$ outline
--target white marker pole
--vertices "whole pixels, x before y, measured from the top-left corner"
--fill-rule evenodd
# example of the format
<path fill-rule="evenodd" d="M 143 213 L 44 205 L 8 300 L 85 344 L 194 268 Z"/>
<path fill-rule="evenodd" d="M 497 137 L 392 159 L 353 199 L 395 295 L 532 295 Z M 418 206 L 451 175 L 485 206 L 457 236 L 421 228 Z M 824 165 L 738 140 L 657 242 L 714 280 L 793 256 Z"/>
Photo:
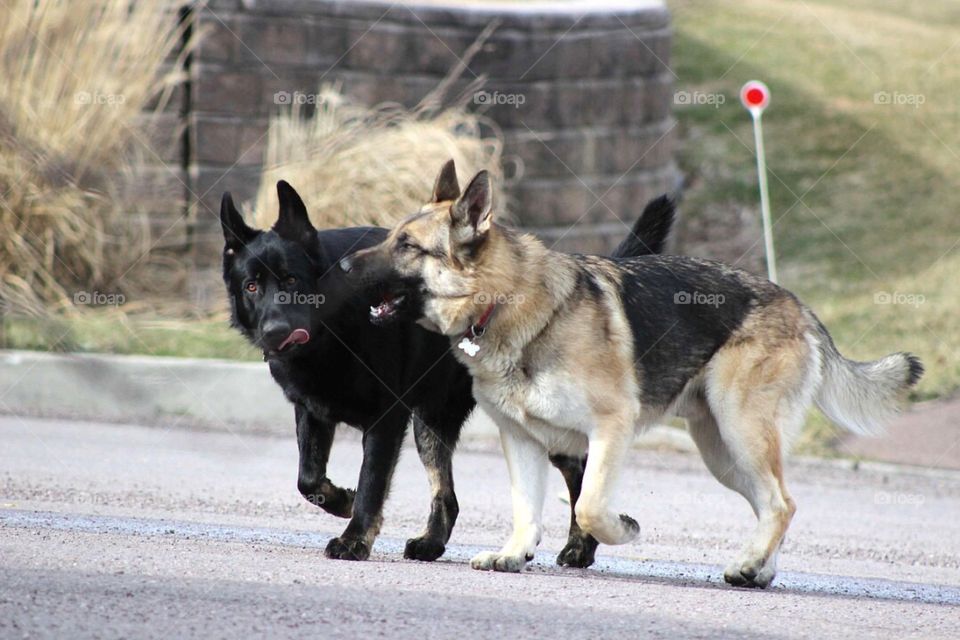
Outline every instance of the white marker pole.
<path fill-rule="evenodd" d="M 753 120 L 756 150 L 756 156 L 761 205 L 762 220 L 764 233 L 765 251 L 769 279 L 777 284 L 777 272 L 769 202 L 766 164 L 762 130 L 762 113 L 769 103 L 770 95 L 769 90 L 764 83 L 757 81 L 750 81 L 743 86 L 740 93 L 741 101 L 751 114 Z"/>

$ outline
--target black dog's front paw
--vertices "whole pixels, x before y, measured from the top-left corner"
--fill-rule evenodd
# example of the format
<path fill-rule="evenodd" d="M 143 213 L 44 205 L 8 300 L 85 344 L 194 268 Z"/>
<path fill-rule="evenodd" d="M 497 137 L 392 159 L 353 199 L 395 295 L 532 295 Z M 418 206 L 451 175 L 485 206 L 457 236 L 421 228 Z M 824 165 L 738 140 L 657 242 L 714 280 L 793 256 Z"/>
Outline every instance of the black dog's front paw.
<path fill-rule="evenodd" d="M 360 539 L 338 537 L 330 540 L 325 550 L 325 557 L 333 559 L 359 561 L 368 560 L 370 553 L 370 547 L 367 543 Z"/>
<path fill-rule="evenodd" d="M 298 488 L 301 494 L 308 502 L 330 514 L 338 517 L 347 518 L 351 517 L 356 492 L 351 489 L 346 489 L 336 486 L 328 478 L 314 479 L 306 479 L 302 477 L 298 481 Z"/>
<path fill-rule="evenodd" d="M 352 516 L 353 504 L 356 492 L 351 489 L 343 489 L 338 487 L 332 486 L 332 490 L 318 506 L 328 513 L 335 516 L 343 518 L 349 518 Z"/>
<path fill-rule="evenodd" d="M 577 568 L 585 568 L 591 566 L 595 560 L 595 552 L 599 543 L 591 536 L 588 535 L 583 537 L 571 538 L 556 559 L 556 563 L 561 566 L 565 566 Z"/>
<path fill-rule="evenodd" d="M 445 551 L 445 545 L 438 540 L 424 536 L 422 537 L 409 539 L 406 544 L 404 552 L 404 558 L 413 560 L 428 561 L 433 561 L 440 557 Z"/>

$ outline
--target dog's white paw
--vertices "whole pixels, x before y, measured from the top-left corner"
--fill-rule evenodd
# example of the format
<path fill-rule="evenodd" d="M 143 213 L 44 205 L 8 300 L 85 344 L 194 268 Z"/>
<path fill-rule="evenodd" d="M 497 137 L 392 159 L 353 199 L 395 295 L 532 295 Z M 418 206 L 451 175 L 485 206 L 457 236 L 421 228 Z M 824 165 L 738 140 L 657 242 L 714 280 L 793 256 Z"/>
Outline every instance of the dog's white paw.
<path fill-rule="evenodd" d="M 529 560 L 525 555 L 514 555 L 488 551 L 477 554 L 471 561 L 471 567 L 478 570 L 505 572 L 511 572 L 516 573 L 522 571 Z"/>

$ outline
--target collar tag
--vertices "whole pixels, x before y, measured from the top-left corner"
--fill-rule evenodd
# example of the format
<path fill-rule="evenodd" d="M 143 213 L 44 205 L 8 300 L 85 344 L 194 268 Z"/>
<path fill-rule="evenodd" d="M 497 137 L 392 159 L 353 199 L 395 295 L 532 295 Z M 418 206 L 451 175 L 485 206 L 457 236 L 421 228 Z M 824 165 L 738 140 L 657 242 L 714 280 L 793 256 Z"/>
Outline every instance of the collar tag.
<path fill-rule="evenodd" d="M 457 347 L 463 351 L 470 357 L 475 357 L 481 347 L 472 339 L 483 337 L 486 330 L 487 325 L 496 307 L 496 303 L 491 303 L 476 323 L 470 326 L 468 330 L 464 333 L 460 342 Z"/>
<path fill-rule="evenodd" d="M 460 349 L 466 353 L 470 358 L 475 357 L 479 350 L 480 346 L 474 342 L 468 337 L 465 336 L 457 346 Z"/>

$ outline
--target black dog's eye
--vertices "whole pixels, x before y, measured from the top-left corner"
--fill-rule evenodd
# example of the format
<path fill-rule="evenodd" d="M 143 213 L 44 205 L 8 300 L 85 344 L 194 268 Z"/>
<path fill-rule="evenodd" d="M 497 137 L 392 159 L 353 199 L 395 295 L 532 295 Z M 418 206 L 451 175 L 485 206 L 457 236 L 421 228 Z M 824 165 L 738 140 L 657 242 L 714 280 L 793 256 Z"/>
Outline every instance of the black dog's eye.
<path fill-rule="evenodd" d="M 285 280 L 286 284 L 288 285 L 292 285 L 296 284 L 297 280 L 297 278 L 296 277 L 292 275 L 288 275 Z"/>
<path fill-rule="evenodd" d="M 258 286 L 256 282 L 255 281 L 251 281 L 247 283 L 246 287 L 245 287 L 248 292 L 255 293 L 257 290 Z"/>

